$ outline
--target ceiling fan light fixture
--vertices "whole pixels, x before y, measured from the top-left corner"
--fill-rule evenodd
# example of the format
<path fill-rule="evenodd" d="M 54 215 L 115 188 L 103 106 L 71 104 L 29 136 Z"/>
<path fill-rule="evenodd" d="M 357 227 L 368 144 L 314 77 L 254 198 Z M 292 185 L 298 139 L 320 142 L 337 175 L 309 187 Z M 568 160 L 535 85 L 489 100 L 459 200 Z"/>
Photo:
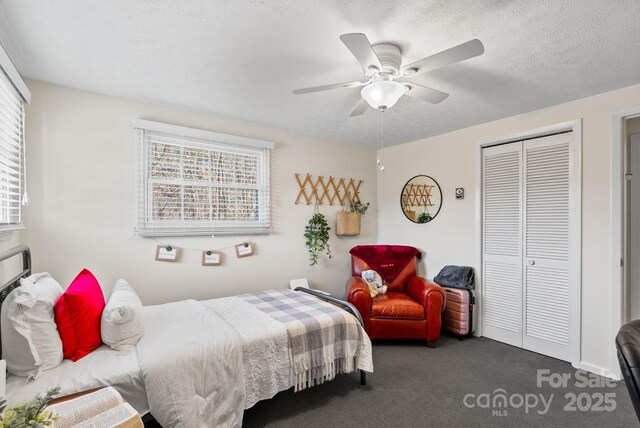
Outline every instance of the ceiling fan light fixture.
<path fill-rule="evenodd" d="M 364 87 L 361 91 L 361 95 L 368 103 L 372 107 L 376 109 L 387 109 L 393 106 L 404 93 L 406 88 L 400 83 L 387 80 L 379 80 Z"/>

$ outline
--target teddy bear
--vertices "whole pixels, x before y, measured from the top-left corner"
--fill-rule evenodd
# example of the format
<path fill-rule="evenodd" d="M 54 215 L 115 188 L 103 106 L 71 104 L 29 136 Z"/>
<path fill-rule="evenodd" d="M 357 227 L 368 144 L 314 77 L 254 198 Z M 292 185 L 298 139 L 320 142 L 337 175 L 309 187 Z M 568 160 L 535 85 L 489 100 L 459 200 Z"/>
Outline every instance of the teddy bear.
<path fill-rule="evenodd" d="M 371 296 L 373 298 L 380 294 L 385 294 L 387 291 L 387 285 L 384 285 L 381 276 L 374 270 L 367 270 L 362 272 L 362 277 L 368 288 Z"/>

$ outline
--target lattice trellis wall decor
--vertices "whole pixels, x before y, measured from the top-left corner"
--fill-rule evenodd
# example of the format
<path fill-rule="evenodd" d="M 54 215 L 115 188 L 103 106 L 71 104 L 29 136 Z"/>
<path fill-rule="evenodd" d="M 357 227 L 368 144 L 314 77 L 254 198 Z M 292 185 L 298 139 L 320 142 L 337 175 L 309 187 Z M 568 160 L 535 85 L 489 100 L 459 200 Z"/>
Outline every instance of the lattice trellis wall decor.
<path fill-rule="evenodd" d="M 331 205 L 339 204 L 344 205 L 350 197 L 352 202 L 361 202 L 359 195 L 360 187 L 363 181 L 354 179 L 336 178 L 331 176 L 327 179 L 323 176 L 318 176 L 315 180 L 309 173 L 302 179 L 301 174 L 295 173 L 295 178 L 299 186 L 299 190 L 294 204 L 299 204 L 304 201 L 307 205 L 311 205 L 315 199 L 320 206 L 326 201 Z"/>
<path fill-rule="evenodd" d="M 433 206 L 431 201 L 432 191 L 435 186 L 423 184 L 410 184 L 403 189 L 402 198 L 402 205 L 408 207 L 429 207 Z"/>

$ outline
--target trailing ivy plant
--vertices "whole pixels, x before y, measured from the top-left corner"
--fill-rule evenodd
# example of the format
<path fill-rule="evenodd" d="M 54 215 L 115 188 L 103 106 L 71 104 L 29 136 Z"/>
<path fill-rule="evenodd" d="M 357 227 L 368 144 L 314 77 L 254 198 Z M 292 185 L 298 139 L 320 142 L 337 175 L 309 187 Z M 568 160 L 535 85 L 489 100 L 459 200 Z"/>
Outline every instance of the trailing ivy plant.
<path fill-rule="evenodd" d="M 0 428 L 42 428 L 52 426 L 53 422 L 57 421 L 59 417 L 51 411 L 47 410 L 46 407 L 53 397 L 59 393 L 60 388 L 53 388 L 47 392 L 44 396 L 38 395 L 30 402 L 25 404 L 21 404 L 6 410 L 6 401 L 0 398 Z"/>
<path fill-rule="evenodd" d="M 330 260 L 332 257 L 329 242 L 329 231 L 331 230 L 324 215 L 320 213 L 315 213 L 309 221 L 305 229 L 304 237 L 306 238 L 306 246 L 309 252 L 310 264 L 312 266 L 317 264 L 319 254 L 325 252 Z"/>

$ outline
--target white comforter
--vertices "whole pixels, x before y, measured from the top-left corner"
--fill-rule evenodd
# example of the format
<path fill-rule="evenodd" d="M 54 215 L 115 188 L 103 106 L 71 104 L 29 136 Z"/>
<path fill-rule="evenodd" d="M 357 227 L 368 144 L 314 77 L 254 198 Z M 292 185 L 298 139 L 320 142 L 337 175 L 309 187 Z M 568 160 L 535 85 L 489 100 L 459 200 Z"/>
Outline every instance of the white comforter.
<path fill-rule="evenodd" d="M 216 312 L 235 329 L 241 341 L 243 354 L 242 361 L 244 376 L 245 402 L 245 409 L 252 407 L 258 401 L 271 398 L 280 391 L 287 389 L 291 386 L 291 363 L 288 334 L 284 325 L 238 297 L 212 299 L 202 303 Z"/>
<path fill-rule="evenodd" d="M 189 300 L 146 308 L 147 322 L 145 334 L 137 346 L 139 361 L 147 393 L 150 409 L 156 420 L 164 427 L 234 427 L 242 425 L 243 410 L 262 398 L 269 398 L 288 386 L 290 370 L 286 331 L 283 326 L 249 304 L 236 297 L 201 302 Z M 263 364 L 266 356 L 271 364 Z"/>

